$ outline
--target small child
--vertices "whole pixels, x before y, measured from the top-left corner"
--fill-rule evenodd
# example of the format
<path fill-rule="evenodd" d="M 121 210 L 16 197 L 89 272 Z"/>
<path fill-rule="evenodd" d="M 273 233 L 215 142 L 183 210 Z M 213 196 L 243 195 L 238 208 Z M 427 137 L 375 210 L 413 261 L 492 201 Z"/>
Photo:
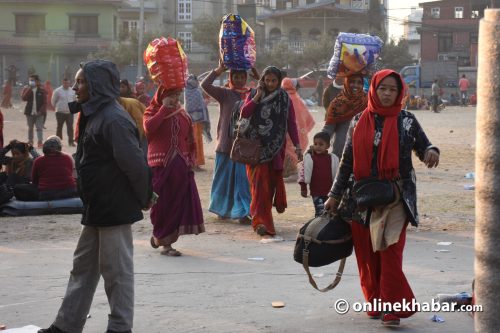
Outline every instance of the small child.
<path fill-rule="evenodd" d="M 302 197 L 307 197 L 307 185 L 308 183 L 315 208 L 315 217 L 320 216 L 324 209 L 324 204 L 328 198 L 328 194 L 331 188 L 336 175 L 339 164 L 339 158 L 333 153 L 328 152 L 330 145 L 330 137 L 328 133 L 324 132 L 320 132 L 314 135 L 313 144 L 304 156 L 303 164 L 299 167 L 299 178 L 298 183 L 300 184 Z"/>

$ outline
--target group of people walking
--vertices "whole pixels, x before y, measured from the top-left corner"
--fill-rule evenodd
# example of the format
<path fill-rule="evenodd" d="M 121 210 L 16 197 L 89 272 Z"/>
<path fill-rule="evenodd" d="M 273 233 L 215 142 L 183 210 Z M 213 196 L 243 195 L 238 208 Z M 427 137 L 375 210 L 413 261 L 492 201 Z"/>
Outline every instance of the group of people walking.
<path fill-rule="evenodd" d="M 283 175 L 288 153 L 300 163 L 298 180 L 302 197 L 312 196 L 316 216 L 325 210 L 336 213 L 345 200 L 353 200 L 353 183 L 369 178 L 388 180 L 393 184 L 396 193 L 391 204 L 373 207 L 352 206 L 350 219 L 362 290 L 368 303 L 377 300 L 393 303 L 412 300 L 414 295 L 402 270 L 402 257 L 408 224 L 418 225 L 415 176 L 411 156 L 412 150 L 430 168 L 439 165 L 439 150 L 431 144 L 414 115 L 402 109 L 402 101 L 406 91 L 404 83 L 399 74 L 391 70 L 378 71 L 372 78 L 368 94 L 363 91 L 363 75 L 357 73 L 344 78 L 342 87 L 337 78 L 330 101 L 325 102 L 326 113 L 324 130 L 314 135 L 311 147 L 303 143 L 314 123 L 307 116 L 299 115 L 299 110 L 304 111 L 292 95 L 297 83 L 284 77 L 281 70 L 273 66 L 266 67 L 260 74 L 253 68 L 251 75 L 259 81 L 255 90 L 247 87 L 247 71 L 230 70 L 228 87 L 215 86 L 213 81 L 227 69 L 222 62 L 200 83 L 204 92 L 219 103 L 215 167 L 209 209 L 221 219 L 237 219 L 242 223 L 250 223 L 258 236 L 273 237 L 276 233 L 272 209 L 282 214 L 288 206 Z M 124 111 L 119 102 L 120 82 L 116 66 L 110 62 L 98 60 L 86 63 L 76 74 L 75 101 L 69 104 L 70 112 L 79 114 L 76 165 L 80 195 L 84 204 L 83 228 L 74 256 L 73 268 L 65 297 L 53 325 L 39 333 L 81 332 L 100 276 L 103 276 L 111 310 L 107 332 L 131 332 L 133 315 L 133 273 L 131 224 L 143 218 L 141 210 L 150 210 L 153 232 L 150 243 L 153 248 L 163 247 L 162 254 L 179 257 L 182 253 L 173 247 L 180 235 L 201 233 L 205 231 L 202 209 L 193 171 L 195 165 L 196 151 L 192 117 L 180 102 L 182 89 L 167 90 L 160 85 L 144 112 L 142 126 Z M 231 160 L 230 155 L 236 129 L 248 138 L 261 141 L 261 149 L 258 164 L 244 165 Z M 383 313 L 372 311 L 367 316 L 381 319 L 384 325 L 393 326 L 413 312 L 397 312 Z M 147 140 L 147 164 L 141 144 L 140 131 Z"/>

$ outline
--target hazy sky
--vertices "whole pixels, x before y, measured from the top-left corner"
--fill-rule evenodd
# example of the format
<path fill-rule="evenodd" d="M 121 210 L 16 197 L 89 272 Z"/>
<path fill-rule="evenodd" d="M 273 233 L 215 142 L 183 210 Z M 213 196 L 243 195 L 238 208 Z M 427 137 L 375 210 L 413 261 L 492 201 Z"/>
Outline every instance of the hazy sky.
<path fill-rule="evenodd" d="M 437 0 L 389 0 L 388 5 L 389 27 L 389 36 L 394 37 L 397 39 L 401 37 L 404 31 L 403 27 L 402 22 L 390 18 L 402 19 L 409 15 L 411 11 L 411 7 L 419 8 L 419 3 L 434 1 Z"/>

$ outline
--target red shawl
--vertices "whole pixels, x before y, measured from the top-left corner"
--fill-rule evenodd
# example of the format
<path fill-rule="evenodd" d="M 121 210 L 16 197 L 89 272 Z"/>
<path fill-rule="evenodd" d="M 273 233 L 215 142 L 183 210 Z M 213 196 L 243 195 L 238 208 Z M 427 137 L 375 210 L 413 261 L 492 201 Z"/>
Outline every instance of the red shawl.
<path fill-rule="evenodd" d="M 381 141 L 378 147 L 377 161 L 378 175 L 379 179 L 393 179 L 397 177 L 399 173 L 399 147 L 398 116 L 401 110 L 401 105 L 405 90 L 403 81 L 398 73 L 392 70 L 386 69 L 378 72 L 373 76 L 368 93 L 368 106 L 363 112 L 354 130 L 353 139 L 354 171 L 355 180 L 360 180 L 371 176 L 371 164 L 373 152 L 375 129 L 375 122 L 374 115 L 376 114 L 385 118 Z M 383 107 L 376 93 L 377 88 L 383 80 L 391 74 L 396 75 L 403 86 L 393 106 L 387 107 Z"/>

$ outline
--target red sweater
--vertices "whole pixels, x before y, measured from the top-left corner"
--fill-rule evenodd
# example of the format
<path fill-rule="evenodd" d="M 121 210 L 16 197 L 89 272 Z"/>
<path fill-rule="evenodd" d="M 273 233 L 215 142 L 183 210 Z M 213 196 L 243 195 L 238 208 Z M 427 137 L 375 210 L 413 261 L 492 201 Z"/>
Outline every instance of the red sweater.
<path fill-rule="evenodd" d="M 331 188 L 333 183 L 332 174 L 332 159 L 330 154 L 311 154 L 313 162 L 313 171 L 311 176 L 310 189 L 311 196 L 327 196 Z"/>
<path fill-rule="evenodd" d="M 39 191 L 62 190 L 73 188 L 76 188 L 76 184 L 73 175 L 73 160 L 69 155 L 62 153 L 40 156 L 34 160 L 32 171 L 32 183 L 38 186 Z"/>
<path fill-rule="evenodd" d="M 191 118 L 181 106 L 176 109 L 170 109 L 164 106 L 158 107 L 152 102 L 145 112 L 143 119 L 145 132 L 148 143 L 148 163 L 150 167 L 166 167 L 176 155 L 180 155 L 186 162 L 189 166 L 193 165 L 195 149 Z"/>

